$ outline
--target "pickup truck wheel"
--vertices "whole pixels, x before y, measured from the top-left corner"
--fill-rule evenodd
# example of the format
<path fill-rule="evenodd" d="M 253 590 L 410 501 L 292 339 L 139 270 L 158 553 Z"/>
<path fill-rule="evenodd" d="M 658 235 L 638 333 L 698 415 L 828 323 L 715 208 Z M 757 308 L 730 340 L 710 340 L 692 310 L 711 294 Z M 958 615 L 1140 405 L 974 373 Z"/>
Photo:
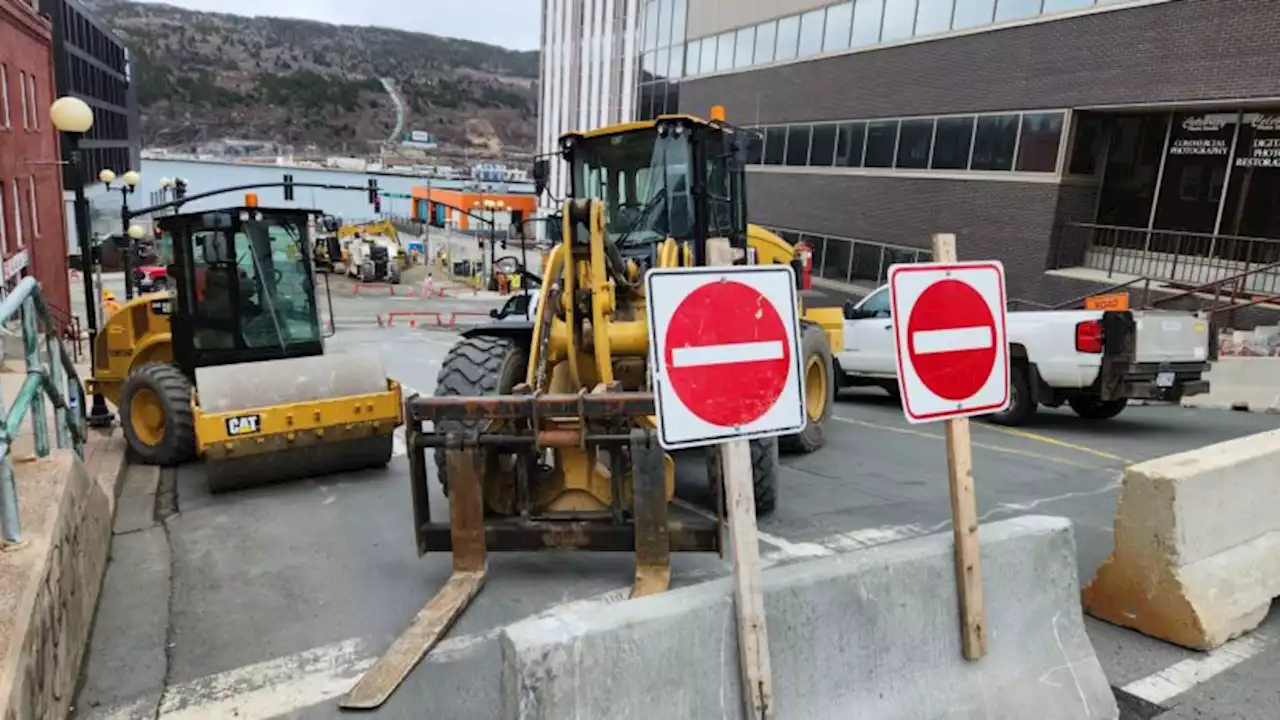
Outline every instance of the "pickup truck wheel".
<path fill-rule="evenodd" d="M 1037 413 L 1038 405 L 1031 393 L 1030 382 L 1030 369 L 1026 364 L 1012 366 L 1010 373 L 1010 382 L 1011 400 L 1008 409 L 988 416 L 991 422 L 1002 425 L 1015 426 L 1027 423 Z"/>
<path fill-rule="evenodd" d="M 803 361 L 806 402 L 806 423 L 801 433 L 779 437 L 779 447 L 782 452 L 808 454 L 820 449 L 825 441 L 823 425 L 830 416 L 834 400 L 835 384 L 833 377 L 834 365 L 826 334 L 821 326 L 806 323 L 802 328 L 800 342 Z"/>
<path fill-rule="evenodd" d="M 1096 398 L 1079 397 L 1070 399 L 1068 402 L 1073 411 L 1082 418 L 1093 420 L 1104 420 L 1113 418 L 1120 414 L 1127 406 L 1127 399 L 1124 398 L 1104 401 Z"/>

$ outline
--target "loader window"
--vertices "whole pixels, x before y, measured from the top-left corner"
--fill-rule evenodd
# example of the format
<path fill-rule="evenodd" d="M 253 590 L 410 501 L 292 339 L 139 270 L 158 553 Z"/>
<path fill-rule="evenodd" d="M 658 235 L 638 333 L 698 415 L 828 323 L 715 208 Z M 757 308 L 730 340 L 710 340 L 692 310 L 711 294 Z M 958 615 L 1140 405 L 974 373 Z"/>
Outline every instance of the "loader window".
<path fill-rule="evenodd" d="M 606 231 L 612 239 L 627 248 L 644 247 L 671 237 L 688 240 L 692 232 L 692 218 L 689 175 L 691 166 L 689 133 L 662 137 L 649 129 L 581 140 L 575 149 L 573 167 L 574 195 L 581 197 L 595 197 L 604 201 L 606 209 Z"/>

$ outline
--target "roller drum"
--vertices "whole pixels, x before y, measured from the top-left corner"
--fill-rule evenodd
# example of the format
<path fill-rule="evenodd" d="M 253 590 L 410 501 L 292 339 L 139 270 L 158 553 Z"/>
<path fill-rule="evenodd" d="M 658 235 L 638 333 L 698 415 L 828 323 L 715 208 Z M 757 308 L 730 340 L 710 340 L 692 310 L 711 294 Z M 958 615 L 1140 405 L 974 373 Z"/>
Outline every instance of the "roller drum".
<path fill-rule="evenodd" d="M 200 368 L 196 372 L 200 408 L 205 413 L 224 413 L 270 408 L 275 406 L 386 392 L 387 382 L 382 363 L 376 354 L 367 352 L 348 353 Z M 215 493 L 328 474 L 386 466 L 392 458 L 394 439 L 390 432 L 361 437 L 336 439 L 278 452 L 220 459 L 207 458 L 205 465 L 210 490 Z"/>
<path fill-rule="evenodd" d="M 386 378 L 381 359 L 370 351 L 337 354 L 198 368 L 195 373 L 200 407 L 203 413 L 221 413 L 339 397 L 377 393 L 386 391 Z"/>

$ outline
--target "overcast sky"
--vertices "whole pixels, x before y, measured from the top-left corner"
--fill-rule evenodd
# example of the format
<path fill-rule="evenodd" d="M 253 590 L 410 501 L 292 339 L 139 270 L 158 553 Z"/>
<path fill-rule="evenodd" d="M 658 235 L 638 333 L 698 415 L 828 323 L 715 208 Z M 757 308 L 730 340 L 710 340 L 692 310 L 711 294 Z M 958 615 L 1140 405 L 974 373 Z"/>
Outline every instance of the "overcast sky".
<path fill-rule="evenodd" d="M 540 26 L 540 0 L 269 0 L 142 0 L 146 2 L 161 2 L 195 10 L 250 15 L 265 15 L 311 19 L 339 24 L 374 25 L 479 41 L 521 50 L 538 49 Z"/>

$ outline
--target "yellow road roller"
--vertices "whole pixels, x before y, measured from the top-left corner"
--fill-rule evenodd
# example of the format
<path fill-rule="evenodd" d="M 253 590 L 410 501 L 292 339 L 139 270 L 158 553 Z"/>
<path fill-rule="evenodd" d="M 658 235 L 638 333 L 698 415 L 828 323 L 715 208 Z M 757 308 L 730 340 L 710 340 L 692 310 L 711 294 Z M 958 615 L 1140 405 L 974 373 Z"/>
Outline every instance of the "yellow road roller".
<path fill-rule="evenodd" d="M 308 225 L 313 210 L 262 208 L 251 193 L 241 206 L 167 216 L 160 220 L 159 261 L 168 265 L 169 290 L 127 301 L 106 319 L 93 347 L 93 372 L 87 386 L 117 407 L 131 454 L 146 464 L 177 465 L 199 457 L 205 460 L 210 490 L 218 492 L 321 474 L 387 465 L 393 453 L 393 433 L 403 420 L 400 385 L 386 376 L 375 353 L 325 354 L 325 332 L 319 312 Z"/>

